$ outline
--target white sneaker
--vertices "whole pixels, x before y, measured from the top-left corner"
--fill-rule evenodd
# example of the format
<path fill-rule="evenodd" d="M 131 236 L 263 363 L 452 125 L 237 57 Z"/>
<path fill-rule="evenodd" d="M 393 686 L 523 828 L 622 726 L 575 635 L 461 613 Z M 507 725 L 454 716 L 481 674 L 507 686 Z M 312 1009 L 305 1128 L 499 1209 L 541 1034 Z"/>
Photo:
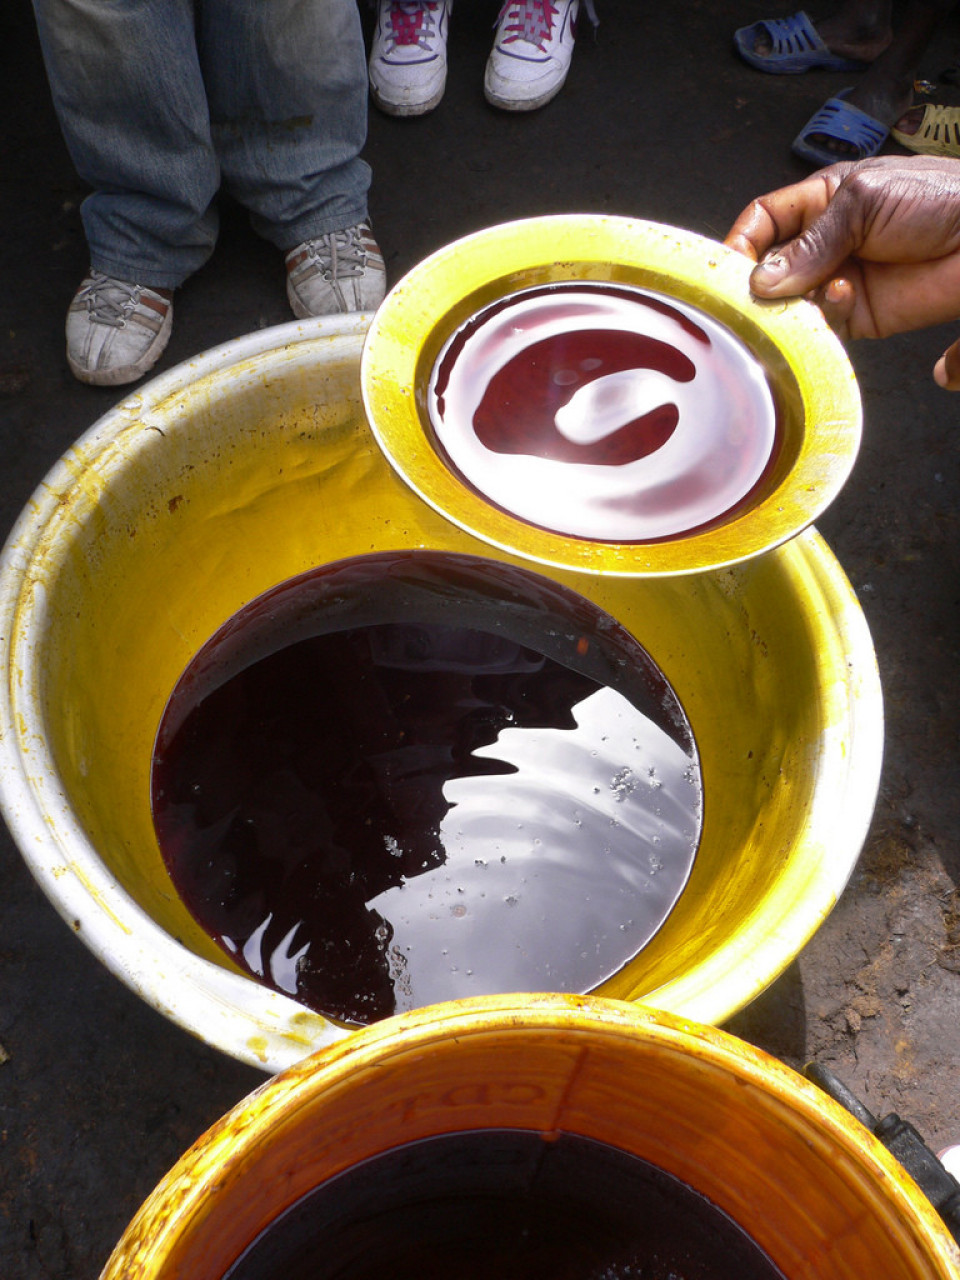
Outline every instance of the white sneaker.
<path fill-rule="evenodd" d="M 361 224 L 305 241 L 286 254 L 287 296 L 294 314 L 299 318 L 321 315 L 376 310 L 386 293 L 386 280 L 383 256 L 367 224 Z"/>
<path fill-rule="evenodd" d="M 549 102 L 560 90 L 569 71 L 575 39 L 580 0 L 514 0 L 503 5 L 498 21 L 496 38 L 486 66 L 484 85 L 486 100 L 495 106 L 512 111 L 534 110 Z"/>
<path fill-rule="evenodd" d="M 372 99 L 383 111 L 394 116 L 411 116 L 426 113 L 435 107 L 443 97 L 447 73 L 447 37 L 452 0 L 418 0 L 414 2 L 379 0 L 377 21 L 369 61 L 369 79 Z"/>
<path fill-rule="evenodd" d="M 160 291 L 93 271 L 83 281 L 68 309 L 66 324 L 67 356 L 71 372 L 82 382 L 101 386 L 118 385 L 135 381 L 149 371 L 164 351 L 172 330 L 172 297 L 169 291 Z"/>

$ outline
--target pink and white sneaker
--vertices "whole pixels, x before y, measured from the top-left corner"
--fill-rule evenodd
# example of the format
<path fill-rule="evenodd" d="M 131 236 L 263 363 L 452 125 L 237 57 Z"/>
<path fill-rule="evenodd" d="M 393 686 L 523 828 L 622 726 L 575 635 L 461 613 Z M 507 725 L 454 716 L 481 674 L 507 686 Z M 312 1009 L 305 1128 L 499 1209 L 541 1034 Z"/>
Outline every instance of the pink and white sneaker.
<path fill-rule="evenodd" d="M 512 111 L 534 110 L 549 102 L 561 89 L 569 71 L 575 39 L 580 0 L 513 0 L 503 5 L 499 16 L 495 41 L 486 66 L 484 85 L 486 100 L 495 106 Z"/>
<path fill-rule="evenodd" d="M 447 37 L 452 0 L 417 0 L 413 2 L 398 0 L 379 0 L 376 26 L 369 59 L 369 78 L 371 95 L 375 104 L 388 114 L 396 116 L 416 116 L 432 110 L 443 97 L 447 73 Z"/>

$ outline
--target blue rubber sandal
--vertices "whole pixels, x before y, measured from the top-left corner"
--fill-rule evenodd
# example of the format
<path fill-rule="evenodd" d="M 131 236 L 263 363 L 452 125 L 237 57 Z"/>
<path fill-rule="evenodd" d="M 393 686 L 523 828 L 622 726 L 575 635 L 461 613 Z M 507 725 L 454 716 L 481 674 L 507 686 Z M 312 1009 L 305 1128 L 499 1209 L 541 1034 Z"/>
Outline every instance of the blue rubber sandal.
<path fill-rule="evenodd" d="M 737 30 L 734 35 L 734 42 L 741 57 L 750 65 L 765 72 L 776 74 L 797 74 L 814 69 L 851 71 L 864 69 L 868 64 L 862 61 L 847 59 L 832 53 L 823 41 L 805 12 L 801 11 L 788 18 L 763 20 Z M 754 47 L 757 36 L 765 32 L 772 47 L 768 54 L 758 54 Z"/>
<path fill-rule="evenodd" d="M 889 129 L 873 117 L 845 101 L 845 96 L 852 90 L 848 88 L 828 100 L 808 122 L 792 144 L 792 152 L 817 167 L 828 166 L 842 160 L 856 160 L 868 158 L 878 153 L 889 135 Z M 811 140 L 814 135 L 822 135 L 843 143 L 849 152 L 836 152 Z"/>

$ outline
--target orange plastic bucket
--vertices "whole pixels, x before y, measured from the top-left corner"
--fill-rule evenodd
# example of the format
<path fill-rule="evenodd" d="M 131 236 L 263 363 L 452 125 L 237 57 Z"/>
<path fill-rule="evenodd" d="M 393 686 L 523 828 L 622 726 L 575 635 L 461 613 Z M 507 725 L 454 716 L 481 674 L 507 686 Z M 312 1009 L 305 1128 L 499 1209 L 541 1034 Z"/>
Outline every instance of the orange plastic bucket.
<path fill-rule="evenodd" d="M 494 1128 L 531 1130 L 547 1137 L 568 1133 L 610 1144 L 672 1173 L 725 1212 L 759 1244 L 788 1280 L 957 1280 L 960 1252 L 927 1199 L 881 1144 L 827 1096 L 780 1063 L 720 1031 L 632 1005 L 589 997 L 531 996 L 455 1002 L 382 1022 L 274 1078 L 222 1119 L 180 1160 L 139 1211 L 104 1270 L 102 1280 L 218 1280 L 254 1238 L 305 1193 L 359 1162 L 404 1144 L 439 1135 Z"/>

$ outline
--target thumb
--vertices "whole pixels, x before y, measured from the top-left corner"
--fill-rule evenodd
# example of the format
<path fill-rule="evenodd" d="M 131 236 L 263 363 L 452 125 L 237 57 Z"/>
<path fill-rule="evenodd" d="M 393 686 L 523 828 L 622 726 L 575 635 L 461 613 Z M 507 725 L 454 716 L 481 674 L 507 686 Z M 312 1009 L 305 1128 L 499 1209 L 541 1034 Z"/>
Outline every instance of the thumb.
<path fill-rule="evenodd" d="M 750 278 L 751 289 L 759 296 L 772 298 L 802 295 L 824 284 L 855 251 L 858 245 L 854 227 L 862 225 L 861 219 L 845 216 L 845 209 L 852 213 L 841 189 L 824 212 L 800 235 L 782 245 L 753 269 Z"/>
<path fill-rule="evenodd" d="M 960 339 L 949 347 L 937 363 L 934 369 L 934 379 L 941 388 L 953 391 L 960 391 Z"/>

